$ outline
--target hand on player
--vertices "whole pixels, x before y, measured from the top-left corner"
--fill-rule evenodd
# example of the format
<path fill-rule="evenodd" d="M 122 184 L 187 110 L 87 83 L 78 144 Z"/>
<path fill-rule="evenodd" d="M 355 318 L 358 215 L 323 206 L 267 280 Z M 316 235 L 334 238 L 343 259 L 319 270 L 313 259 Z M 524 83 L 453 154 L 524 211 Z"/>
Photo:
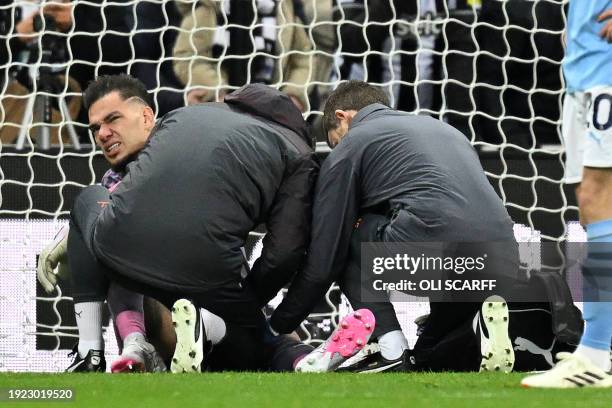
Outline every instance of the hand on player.
<path fill-rule="evenodd" d="M 607 40 L 607 42 L 612 43 L 612 9 L 608 9 L 601 14 L 598 18 L 598 22 L 603 22 L 604 20 L 608 20 L 604 25 L 602 29 L 599 34 L 603 39 Z"/>
<path fill-rule="evenodd" d="M 37 268 L 37 278 L 44 290 L 48 293 L 52 292 L 57 284 L 57 276 L 67 277 L 69 273 L 67 254 L 67 241 L 69 228 L 65 225 L 57 234 L 52 242 L 48 246 L 44 248 L 39 257 Z"/>

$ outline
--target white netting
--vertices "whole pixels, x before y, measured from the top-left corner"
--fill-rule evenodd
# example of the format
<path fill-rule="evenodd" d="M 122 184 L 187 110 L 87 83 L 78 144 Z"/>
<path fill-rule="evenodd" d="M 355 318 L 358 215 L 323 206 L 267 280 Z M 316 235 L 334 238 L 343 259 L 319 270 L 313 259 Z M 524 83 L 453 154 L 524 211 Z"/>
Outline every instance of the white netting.
<path fill-rule="evenodd" d="M 394 106 L 417 114 L 431 114 L 462 130 L 479 150 L 484 168 L 515 221 L 543 239 L 558 241 L 567 237 L 566 223 L 576 218 L 576 207 L 562 186 L 562 159 L 560 151 L 560 110 L 564 88 L 560 62 L 563 56 L 562 35 L 565 26 L 564 1 L 548 0 L 523 1 L 433 0 L 343 0 L 131 1 L 84 1 L 60 2 L 14 1 L 0 0 L 0 309 L 0 370 L 58 371 L 67 365 L 64 340 L 76 335 L 75 328 L 67 324 L 70 296 L 45 297 L 35 283 L 35 256 L 67 218 L 72 200 L 81 187 L 97 182 L 107 166 L 86 128 L 86 113 L 80 107 L 80 91 L 98 74 L 128 72 L 143 79 L 152 94 L 158 115 L 183 104 L 192 94 L 204 101 L 215 98 L 249 80 L 261 77 L 292 94 L 303 107 L 305 116 L 317 127 L 326 93 L 344 79 L 364 79 L 385 88 Z M 304 326 L 306 337 L 324 335 L 346 305 L 337 306 L 337 290 L 328 293 L 326 306 L 316 312 Z M 397 304 L 403 327 L 412 343 L 416 334 L 412 319 L 428 310 L 424 303 Z M 54 16 L 55 23 L 43 17 L 39 35 L 27 23 L 31 14 Z M 106 333 L 108 354 L 117 352 L 112 331 Z M 318 150 L 324 152 L 324 138 L 318 135 Z"/>

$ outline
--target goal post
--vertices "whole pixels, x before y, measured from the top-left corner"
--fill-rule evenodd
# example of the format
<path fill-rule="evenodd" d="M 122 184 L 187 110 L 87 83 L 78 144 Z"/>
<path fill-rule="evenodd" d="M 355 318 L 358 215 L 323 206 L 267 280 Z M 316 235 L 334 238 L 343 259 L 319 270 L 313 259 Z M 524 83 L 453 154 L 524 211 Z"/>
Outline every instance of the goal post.
<path fill-rule="evenodd" d="M 313 125 L 319 154 L 324 158 L 328 150 L 319 124 L 326 95 L 342 81 L 359 78 L 378 85 L 389 94 L 393 107 L 413 113 L 433 116 L 459 129 L 478 151 L 487 176 L 502 199 L 524 239 L 560 242 L 568 237 L 568 223 L 578 218 L 573 193 L 562 183 L 563 161 L 560 133 L 564 81 L 561 68 L 566 0 L 505 1 L 491 0 L 174 0 L 73 0 L 67 23 L 46 18 L 45 7 L 63 5 L 63 1 L 0 0 L 0 311 L 0 371 L 61 371 L 68 365 L 67 348 L 77 340 L 69 288 L 63 283 L 55 294 L 46 295 L 36 283 L 36 257 L 59 228 L 67 222 L 73 199 L 83 187 L 97 183 L 108 166 L 88 131 L 80 94 L 88 80 L 105 73 L 126 72 L 145 78 L 158 115 L 187 102 L 190 90 L 208 89 L 213 99 L 240 86 L 229 70 L 260 64 L 275 71 L 267 80 L 273 86 L 302 93 L 304 116 Z M 303 337 L 314 344 L 330 332 L 347 307 L 335 286 L 301 328 Z M 397 303 L 401 323 L 411 343 L 416 337 L 415 317 L 428 311 L 426 303 Z M 209 25 L 194 24 L 206 2 L 217 10 Z M 118 352 L 111 324 L 105 331 L 106 349 L 110 359 Z M 33 15 L 38 16 L 38 32 L 22 33 L 20 23 Z M 206 32 L 211 39 L 211 54 L 199 55 L 197 43 Z M 215 76 L 217 82 L 198 82 L 198 66 Z M 282 39 L 287 32 L 300 39 L 299 49 L 290 47 Z M 284 60 L 301 66 L 299 75 L 282 65 Z M 173 55 L 178 39 L 187 44 L 180 55 Z M 247 43 L 229 44 L 236 35 Z M 256 76 L 250 71 L 244 71 L 246 81 Z M 244 8 L 250 19 L 237 15 Z M 256 234 L 249 245 L 255 248 Z M 299 76 L 301 83 L 290 82 Z"/>

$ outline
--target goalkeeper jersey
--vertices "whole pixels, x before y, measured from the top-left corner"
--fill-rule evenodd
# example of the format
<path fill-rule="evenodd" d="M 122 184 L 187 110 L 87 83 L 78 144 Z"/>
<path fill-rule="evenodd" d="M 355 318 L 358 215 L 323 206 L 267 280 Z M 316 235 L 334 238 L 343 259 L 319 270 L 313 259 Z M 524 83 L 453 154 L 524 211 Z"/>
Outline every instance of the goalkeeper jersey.
<path fill-rule="evenodd" d="M 96 253 L 108 267 L 122 273 L 127 278 L 172 292 L 197 294 L 221 287 L 243 284 L 244 260 L 242 249 L 250 232 L 259 224 L 265 224 L 268 230 L 261 255 L 247 277 L 263 304 L 288 282 L 303 261 L 310 235 L 311 193 L 318 168 L 310 142 L 307 126 L 301 114 L 286 95 L 262 84 L 251 84 L 225 97 L 225 104 L 215 103 L 194 105 L 175 110 L 160 119 L 143 149 L 125 168 L 125 174 L 110 196 L 110 201 L 96 220 L 94 245 Z M 112 180 L 106 176 L 105 185 Z"/>
<path fill-rule="evenodd" d="M 568 92 L 581 92 L 597 86 L 603 86 L 612 85 L 612 76 L 611 72 L 612 60 L 612 45 L 598 35 L 605 22 L 597 22 L 598 16 L 607 9 L 612 9 L 612 0 L 570 0 L 567 27 L 567 40 L 566 53 L 563 63 L 563 67 Z"/>

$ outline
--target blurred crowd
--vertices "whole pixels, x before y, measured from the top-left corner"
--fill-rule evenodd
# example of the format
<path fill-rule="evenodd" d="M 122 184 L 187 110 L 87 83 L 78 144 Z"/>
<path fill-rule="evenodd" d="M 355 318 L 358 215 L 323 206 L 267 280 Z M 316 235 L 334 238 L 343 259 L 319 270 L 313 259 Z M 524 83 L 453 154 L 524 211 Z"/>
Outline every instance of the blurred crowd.
<path fill-rule="evenodd" d="M 558 125 L 561 105 L 564 14 L 562 1 L 430 0 L 155 0 L 130 1 L 22 1 L 0 0 L 0 140 L 5 144 L 16 143 L 22 125 L 33 121 L 50 125 L 52 143 L 68 142 L 64 114 L 68 114 L 81 142 L 91 143 L 79 92 L 98 75 L 127 72 L 143 81 L 150 91 L 158 117 L 185 104 L 222 100 L 224 95 L 250 81 L 273 84 L 289 94 L 296 106 L 308 115 L 319 140 L 324 140 L 318 123 L 326 95 L 340 79 L 362 79 L 382 86 L 389 94 L 394 108 L 442 118 L 469 136 L 490 144 L 510 143 L 527 148 L 558 142 Z M 28 110 L 46 110 L 38 121 L 27 116 Z M 46 96 L 42 105 L 28 99 L 36 94 Z"/>

